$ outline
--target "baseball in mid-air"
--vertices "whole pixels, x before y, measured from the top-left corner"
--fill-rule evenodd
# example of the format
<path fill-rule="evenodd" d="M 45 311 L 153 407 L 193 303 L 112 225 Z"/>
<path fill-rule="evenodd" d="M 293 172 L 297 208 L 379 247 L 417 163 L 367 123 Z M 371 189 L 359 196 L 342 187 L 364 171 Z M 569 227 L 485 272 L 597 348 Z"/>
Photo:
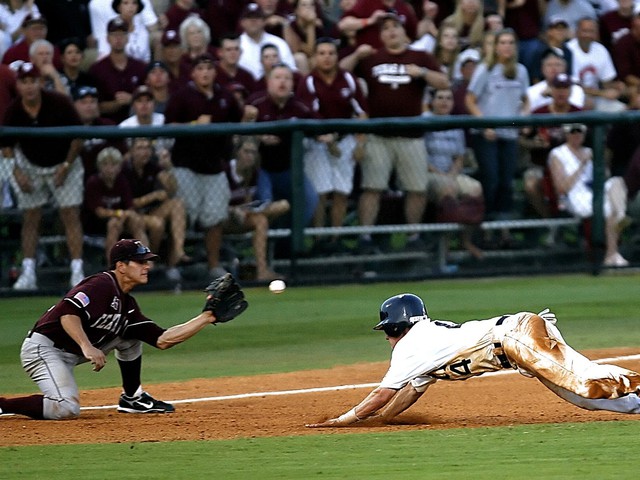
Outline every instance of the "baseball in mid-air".
<path fill-rule="evenodd" d="M 286 289 L 286 285 L 284 281 L 282 280 L 274 280 L 270 282 L 269 287 L 268 287 L 271 292 L 277 294 L 282 293 Z"/>

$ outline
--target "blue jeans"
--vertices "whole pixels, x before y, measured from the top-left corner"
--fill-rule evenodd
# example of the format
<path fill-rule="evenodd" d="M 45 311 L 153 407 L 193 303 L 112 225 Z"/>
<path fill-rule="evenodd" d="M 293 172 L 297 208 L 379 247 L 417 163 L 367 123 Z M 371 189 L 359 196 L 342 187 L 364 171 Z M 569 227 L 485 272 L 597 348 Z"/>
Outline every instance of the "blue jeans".
<path fill-rule="evenodd" d="M 260 169 L 258 175 L 256 196 L 258 200 L 267 201 L 286 199 L 293 205 L 291 182 L 291 171 L 287 170 L 275 173 Z M 304 212 L 305 226 L 310 226 L 318 201 L 318 195 L 310 180 L 304 175 Z"/>
<path fill-rule="evenodd" d="M 482 184 L 485 203 L 486 214 L 488 218 L 506 219 L 513 209 L 513 181 L 515 176 L 518 160 L 517 140 L 498 139 L 494 141 L 489 141 L 481 134 L 473 134 L 472 139 L 472 145 L 479 168 L 479 179 Z"/>

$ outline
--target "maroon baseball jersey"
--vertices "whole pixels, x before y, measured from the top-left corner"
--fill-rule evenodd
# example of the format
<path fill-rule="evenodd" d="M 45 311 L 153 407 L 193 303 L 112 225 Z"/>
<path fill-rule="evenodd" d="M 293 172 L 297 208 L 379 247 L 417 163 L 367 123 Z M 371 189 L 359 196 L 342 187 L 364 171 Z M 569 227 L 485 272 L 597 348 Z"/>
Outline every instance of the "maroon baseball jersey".
<path fill-rule="evenodd" d="M 293 119 L 300 119 L 317 118 L 310 108 L 303 103 L 292 96 L 281 109 L 266 92 L 263 95 L 255 99 L 252 103 L 258 110 L 257 122 L 262 122 Z M 278 145 L 260 145 L 261 163 L 261 167 L 268 172 L 276 173 L 285 171 L 290 169 L 291 165 L 291 133 L 287 134 L 279 134 L 281 141 Z"/>
<path fill-rule="evenodd" d="M 56 347 L 75 354 L 82 355 L 81 347 L 64 331 L 60 318 L 65 315 L 74 315 L 80 317 L 83 329 L 92 345 L 99 349 L 117 337 L 141 340 L 155 347 L 158 339 L 165 330 L 143 315 L 134 297 L 121 291 L 113 272 L 101 272 L 85 279 L 66 294 L 64 298 L 46 312 L 36 323 L 32 331 L 42 334 L 51 339 Z"/>
<path fill-rule="evenodd" d="M 130 184 L 124 174 L 120 173 L 116 179 L 113 187 L 108 187 L 100 176 L 96 174 L 90 177 L 86 184 L 84 192 L 83 217 L 83 225 L 86 232 L 94 234 L 104 234 L 107 220 L 99 217 L 94 213 L 98 207 L 110 209 L 119 209 L 126 210 L 132 207 L 133 198 Z"/>
<path fill-rule="evenodd" d="M 169 99 L 165 113 L 165 123 L 188 123 L 197 119 L 202 115 L 211 115 L 211 123 L 230 122 L 239 122 L 242 117 L 242 111 L 234 96 L 229 92 L 218 85 L 214 85 L 214 95 L 210 98 L 197 89 L 194 83 L 190 82 Z M 177 137 L 172 152 L 172 159 L 175 166 L 188 168 L 196 173 L 205 174 L 217 174 L 223 171 L 223 162 L 230 158 L 232 148 L 230 136 L 204 135 L 196 139 L 192 137 Z"/>
<path fill-rule="evenodd" d="M 246 88 L 248 93 L 251 93 L 255 91 L 255 81 L 253 75 L 247 70 L 241 67 L 237 67 L 236 75 L 232 76 L 217 63 L 215 68 L 216 70 L 216 83 L 224 87 L 225 87 L 232 83 L 238 83 L 242 85 Z"/>
<path fill-rule="evenodd" d="M 115 100 L 115 93 L 121 91 L 131 93 L 135 90 L 137 86 L 144 82 L 146 75 L 146 63 L 128 56 L 127 64 L 124 70 L 120 70 L 115 67 L 109 56 L 107 56 L 92 65 L 89 72 L 96 81 L 100 102 Z M 116 112 L 111 114 L 105 114 L 104 116 L 113 120 L 118 124 L 130 116 L 130 107 L 126 104 Z"/>
<path fill-rule="evenodd" d="M 21 98 L 16 98 L 6 110 L 3 125 L 18 127 L 31 127 L 80 126 L 81 122 L 73 105 L 68 97 L 57 92 L 41 90 L 41 107 L 36 117 L 31 117 L 25 110 L 22 104 Z M 42 167 L 51 167 L 64 162 L 69 152 L 70 145 L 73 139 L 67 138 L 40 138 L 36 141 L 27 139 L 20 141 L 14 137 L 4 137 L 1 141 L 2 146 L 13 147 L 19 143 L 22 151 L 26 157 L 32 164 Z"/>
<path fill-rule="evenodd" d="M 417 26 L 418 20 L 412 7 L 403 0 L 396 0 L 391 8 L 395 10 L 402 21 L 407 35 L 412 40 L 416 39 Z M 382 0 L 358 0 L 355 6 L 350 10 L 344 13 L 342 17 L 351 16 L 364 19 L 368 18 L 377 10 L 381 10 L 386 11 L 390 8 L 384 4 Z M 361 29 L 356 33 L 356 43 L 359 45 L 368 44 L 376 48 L 381 48 L 382 44 L 380 38 L 380 26 L 376 23 Z"/>
<path fill-rule="evenodd" d="M 308 105 L 322 118 L 342 118 L 346 119 L 360 116 L 367 111 L 366 100 L 357 80 L 351 73 L 340 70 L 329 85 L 314 71 L 303 79 L 298 87 L 296 96 Z"/>
<path fill-rule="evenodd" d="M 433 56 L 427 53 L 408 49 L 399 54 L 391 54 L 385 49 L 380 49 L 378 52 L 360 61 L 355 73 L 365 79 L 369 90 L 368 97 L 370 118 L 384 117 L 417 116 L 422 114 L 422 104 L 426 82 L 421 78 L 414 78 L 406 73 L 405 65 L 413 64 L 433 70 L 440 71 L 439 65 Z"/>
<path fill-rule="evenodd" d="M 618 74 L 618 78 L 624 81 L 625 78 L 629 75 L 634 75 L 640 77 L 640 41 L 634 37 L 630 32 L 620 38 L 616 43 L 616 45 L 612 53 L 614 64 Z"/>

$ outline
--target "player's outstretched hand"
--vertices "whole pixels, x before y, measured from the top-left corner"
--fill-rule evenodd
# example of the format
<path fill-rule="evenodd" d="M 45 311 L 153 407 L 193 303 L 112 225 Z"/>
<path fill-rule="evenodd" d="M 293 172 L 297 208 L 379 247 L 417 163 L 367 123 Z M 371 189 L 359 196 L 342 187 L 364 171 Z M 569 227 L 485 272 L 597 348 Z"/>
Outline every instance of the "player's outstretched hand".
<path fill-rule="evenodd" d="M 336 427 L 345 426 L 340 422 L 339 418 L 334 418 L 318 423 L 305 424 L 306 427 L 311 428 L 319 428 Z"/>

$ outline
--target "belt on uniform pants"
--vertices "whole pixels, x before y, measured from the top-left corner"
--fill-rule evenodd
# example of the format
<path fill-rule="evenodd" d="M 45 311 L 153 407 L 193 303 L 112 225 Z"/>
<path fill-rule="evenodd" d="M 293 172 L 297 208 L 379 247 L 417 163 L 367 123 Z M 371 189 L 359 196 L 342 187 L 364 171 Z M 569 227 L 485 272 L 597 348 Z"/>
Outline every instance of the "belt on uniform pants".
<path fill-rule="evenodd" d="M 64 348 L 63 348 L 55 344 L 55 342 L 47 336 L 37 332 L 29 331 L 26 338 L 32 338 L 35 343 L 46 346 L 50 346 L 58 349 L 65 352 Z"/>
<path fill-rule="evenodd" d="M 494 353 L 500 362 L 502 367 L 506 369 L 510 369 L 513 368 L 508 359 L 500 342 L 494 342 Z M 509 317 L 509 315 L 504 315 L 500 317 L 496 323 L 497 326 L 502 325 L 505 319 Z"/>

